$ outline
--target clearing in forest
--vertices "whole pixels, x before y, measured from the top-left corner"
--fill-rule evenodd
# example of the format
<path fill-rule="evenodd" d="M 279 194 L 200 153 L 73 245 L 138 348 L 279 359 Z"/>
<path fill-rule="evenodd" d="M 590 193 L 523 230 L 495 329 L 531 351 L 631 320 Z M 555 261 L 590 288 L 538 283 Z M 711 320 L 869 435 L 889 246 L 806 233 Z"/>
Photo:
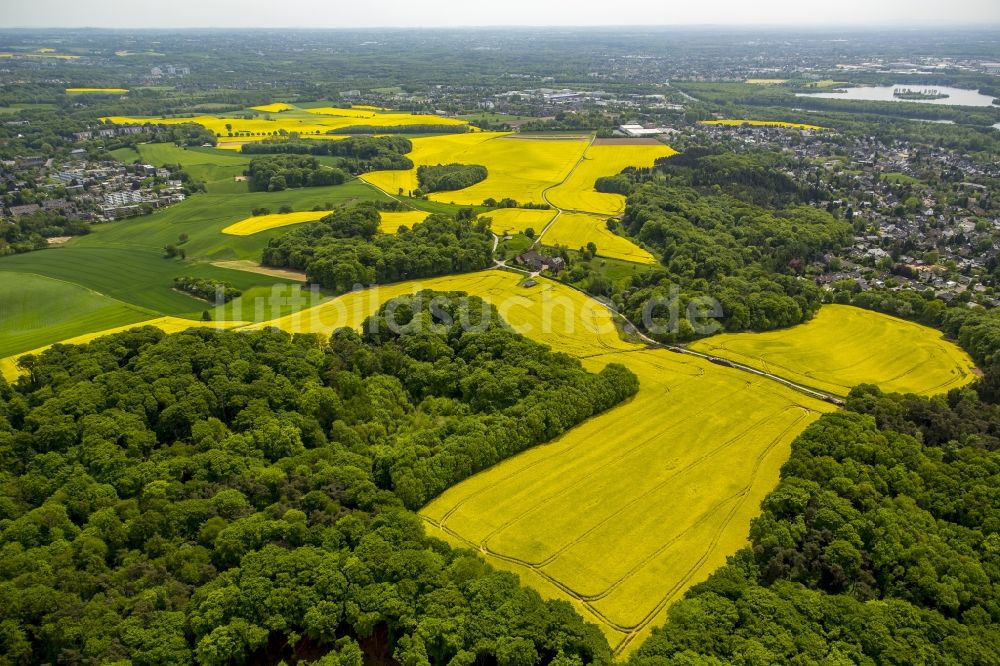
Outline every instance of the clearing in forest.
<path fill-rule="evenodd" d="M 942 393 L 973 381 L 975 367 L 971 358 L 957 346 L 945 340 L 939 331 L 883 314 L 844 305 L 824 305 L 812 321 L 791 328 L 761 333 L 724 334 L 698 341 L 691 345 L 692 350 L 721 357 L 762 370 L 828 393 L 844 396 L 855 386 L 862 383 L 878 384 L 885 391 L 926 394 Z"/>

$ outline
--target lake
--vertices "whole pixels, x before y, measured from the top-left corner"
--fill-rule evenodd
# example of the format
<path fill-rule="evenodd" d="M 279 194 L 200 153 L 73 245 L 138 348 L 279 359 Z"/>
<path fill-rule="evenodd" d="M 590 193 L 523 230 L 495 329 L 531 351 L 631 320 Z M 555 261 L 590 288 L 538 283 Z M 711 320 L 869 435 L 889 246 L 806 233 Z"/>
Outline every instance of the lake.
<path fill-rule="evenodd" d="M 942 105 L 953 105 L 983 107 L 992 107 L 993 97 L 981 94 L 975 90 L 969 90 L 943 86 L 931 85 L 898 84 L 887 86 L 870 86 L 846 87 L 844 93 L 798 93 L 797 96 L 853 100 L 876 101 L 908 101 L 918 103 Z M 913 90 L 934 89 L 943 94 L 949 94 L 948 98 L 928 100 L 901 100 L 893 96 L 893 91 L 900 88 Z"/>

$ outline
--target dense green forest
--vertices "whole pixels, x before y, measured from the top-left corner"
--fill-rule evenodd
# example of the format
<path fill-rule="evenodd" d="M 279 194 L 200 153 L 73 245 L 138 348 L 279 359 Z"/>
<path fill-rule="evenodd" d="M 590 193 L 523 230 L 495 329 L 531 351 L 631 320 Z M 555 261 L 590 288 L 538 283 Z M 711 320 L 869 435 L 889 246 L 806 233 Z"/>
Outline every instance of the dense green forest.
<path fill-rule="evenodd" d="M 765 330 L 789 326 L 810 319 L 822 302 L 822 292 L 811 280 L 803 279 L 800 274 L 808 262 L 849 242 L 852 227 L 827 213 L 801 204 L 778 209 L 764 208 L 723 193 L 702 193 L 690 187 L 674 186 L 668 181 L 643 183 L 631 196 L 622 223 L 626 232 L 660 253 L 662 267 L 634 277 L 629 288 L 618 297 L 630 318 L 641 322 L 645 305 L 651 298 L 668 297 L 672 288 L 678 290 L 684 307 L 700 296 L 711 296 L 723 306 L 720 322 L 726 331 Z M 664 341 L 691 338 L 694 334 L 681 318 L 681 328 L 674 333 L 657 334 Z"/>
<path fill-rule="evenodd" d="M 523 449 L 545 441 L 635 393 L 638 380 L 620 365 L 589 375 L 579 362 L 512 333 L 489 305 L 475 298 L 426 292 L 385 304 L 358 332 L 341 328 L 331 338 L 266 331 L 247 333 L 195 330 L 169 336 L 149 327 L 98 339 L 84 346 L 58 346 L 21 362 L 27 374 L 14 385 L 0 384 L 0 661 L 44 663 L 221 664 L 321 658 L 321 663 L 360 666 L 363 652 L 369 663 L 472 664 L 484 660 L 501 665 L 606 663 L 610 657 L 604 637 L 563 602 L 545 602 L 510 574 L 494 572 L 474 554 L 458 552 L 424 535 L 419 519 L 411 511 L 447 487 Z"/>
<path fill-rule="evenodd" d="M 343 170 L 321 164 L 315 157 L 302 155 L 271 155 L 252 159 L 247 170 L 248 184 L 251 191 L 280 191 L 290 188 L 336 185 L 341 184 L 347 180 L 348 174 Z"/>
<path fill-rule="evenodd" d="M 407 170 L 413 167 L 412 161 L 404 155 L 412 151 L 412 142 L 407 138 L 398 136 L 366 137 L 350 137 L 337 141 L 301 141 L 282 139 L 267 139 L 263 141 L 246 143 L 241 148 L 241 152 L 248 154 L 305 154 L 323 156 L 340 157 L 339 167 L 354 175 L 379 170 Z"/>
<path fill-rule="evenodd" d="M 486 167 L 479 165 L 472 165 L 453 163 L 445 165 L 422 165 L 418 167 L 417 172 L 418 182 L 421 190 L 428 193 L 442 191 L 451 191 L 463 189 L 486 179 L 488 175 Z"/>
<path fill-rule="evenodd" d="M 358 285 L 378 284 L 478 270 L 492 265 L 492 236 L 484 221 L 472 221 L 473 210 L 465 209 L 454 219 L 441 215 L 433 215 L 409 229 L 402 228 L 395 234 L 379 233 L 379 214 L 375 208 L 363 205 L 335 212 L 320 221 L 298 226 L 287 234 L 269 241 L 262 254 L 263 265 L 303 270 L 311 282 L 340 293 L 348 291 Z"/>
<path fill-rule="evenodd" d="M 666 666 L 676 664 L 762 664 L 795 663 L 988 665 L 999 663 L 1000 635 L 1000 407 L 983 402 L 974 390 L 960 390 L 935 398 L 883 394 L 875 387 L 862 385 L 851 393 L 845 411 L 823 416 L 794 442 L 791 460 L 783 467 L 781 484 L 764 500 L 763 513 L 751 526 L 751 544 L 669 610 L 669 618 L 630 660 L 631 666 Z"/>

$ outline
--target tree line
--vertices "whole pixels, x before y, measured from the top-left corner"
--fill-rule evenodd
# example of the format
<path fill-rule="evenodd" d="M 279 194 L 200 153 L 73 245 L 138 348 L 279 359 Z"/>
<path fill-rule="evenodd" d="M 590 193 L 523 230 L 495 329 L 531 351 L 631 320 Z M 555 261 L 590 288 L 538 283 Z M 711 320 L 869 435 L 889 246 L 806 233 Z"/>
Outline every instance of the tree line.
<path fill-rule="evenodd" d="M 825 253 L 841 249 L 851 239 L 850 225 L 808 205 L 796 203 L 780 208 L 766 208 L 719 191 L 714 186 L 696 187 L 674 185 L 669 180 L 643 183 L 631 194 L 621 225 L 622 231 L 657 251 L 661 258 L 658 269 L 635 276 L 617 300 L 635 321 L 642 320 L 642 310 L 650 299 L 668 296 L 673 289 L 679 292 L 683 307 L 698 297 L 713 297 L 723 306 L 719 322 L 726 331 L 759 331 L 790 326 L 810 319 L 822 304 L 822 292 L 812 281 L 799 278 L 805 266 Z M 660 336 L 665 341 L 694 337 L 683 317 L 677 332 Z"/>
<path fill-rule="evenodd" d="M 58 213 L 41 210 L 31 214 L 15 217 L 0 226 L 0 256 L 27 252 L 47 248 L 50 237 L 87 235 L 90 231 L 91 226 L 87 221 L 70 219 Z"/>
<path fill-rule="evenodd" d="M 437 124 L 429 123 L 427 124 L 387 125 L 352 125 L 330 130 L 326 134 L 345 135 L 380 135 L 403 134 L 459 134 L 469 132 L 469 126 L 456 124 Z"/>
<path fill-rule="evenodd" d="M 428 292 L 386 304 L 359 332 L 340 328 L 328 339 L 269 330 L 243 333 L 199 329 L 169 336 L 150 326 L 98 339 L 84 346 L 59 345 L 19 363 L 26 374 L 12 386 L 0 378 L 0 652 L 7 663 L 122 662 L 137 664 L 219 664 L 294 661 L 361 666 L 362 662 L 417 664 L 580 665 L 610 661 L 608 644 L 596 626 L 585 624 L 568 603 L 544 600 L 509 573 L 497 573 L 475 555 L 426 536 L 413 508 L 473 473 L 550 438 L 635 393 L 638 380 L 621 365 L 588 374 L 578 361 L 514 334 L 480 299 Z"/>
<path fill-rule="evenodd" d="M 339 167 L 354 175 L 377 170 L 407 170 L 413 168 L 413 162 L 404 155 L 412 151 L 412 143 L 407 137 L 393 136 L 374 137 L 358 136 L 336 141 L 300 141 L 284 139 L 247 143 L 242 146 L 241 151 L 246 154 L 305 154 L 317 156 L 332 156 L 342 158 L 339 162 Z"/>
<path fill-rule="evenodd" d="M 808 204 L 816 196 L 811 188 L 799 186 L 777 168 L 776 157 L 766 154 L 724 154 L 697 148 L 675 156 L 658 160 L 654 168 L 628 168 L 614 176 L 598 179 L 594 186 L 602 191 L 627 194 L 626 210 L 621 220 L 608 219 L 608 230 L 631 238 L 659 256 L 658 265 L 612 276 L 585 261 L 592 252 L 581 247 L 582 261 L 558 276 L 594 295 L 610 298 L 616 307 L 661 342 L 673 343 L 720 331 L 762 331 L 795 325 L 811 319 L 823 302 L 823 291 L 804 275 L 807 266 L 829 252 L 838 251 L 851 240 L 852 226 Z M 705 330 L 695 330 L 686 314 L 711 314 L 716 323 Z M 651 302 L 665 304 L 649 309 Z"/>

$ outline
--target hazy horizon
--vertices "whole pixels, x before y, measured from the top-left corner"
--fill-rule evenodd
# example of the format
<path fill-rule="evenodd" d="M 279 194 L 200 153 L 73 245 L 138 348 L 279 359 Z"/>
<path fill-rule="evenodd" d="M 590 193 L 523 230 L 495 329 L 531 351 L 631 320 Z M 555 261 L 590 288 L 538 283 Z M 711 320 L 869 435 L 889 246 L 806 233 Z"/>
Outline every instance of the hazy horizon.
<path fill-rule="evenodd" d="M 340 5 L 314 0 L 288 0 L 279 4 L 269 0 L 224 1 L 207 3 L 188 0 L 127 8 L 110 0 L 71 3 L 66 0 L 39 0 L 29 3 L 19 3 L 4 9 L 3 28 L 107 28 L 111 29 L 256 28 L 308 29 L 421 28 L 616 27 L 786 28 L 937 27 L 1000 27 L 1000 4 L 993 0 L 954 0 L 948 3 L 931 0 L 902 1 L 846 0 L 818 5 L 772 0 L 758 0 L 752 3 L 720 0 L 707 4 L 672 6 L 653 0 L 636 0 L 609 12 L 607 2 L 541 3 L 525 0 L 507 0 L 499 11 L 473 5 L 456 10 L 454 4 L 440 0 L 424 0 L 417 5 L 401 0 L 371 0 L 365 3 Z"/>

